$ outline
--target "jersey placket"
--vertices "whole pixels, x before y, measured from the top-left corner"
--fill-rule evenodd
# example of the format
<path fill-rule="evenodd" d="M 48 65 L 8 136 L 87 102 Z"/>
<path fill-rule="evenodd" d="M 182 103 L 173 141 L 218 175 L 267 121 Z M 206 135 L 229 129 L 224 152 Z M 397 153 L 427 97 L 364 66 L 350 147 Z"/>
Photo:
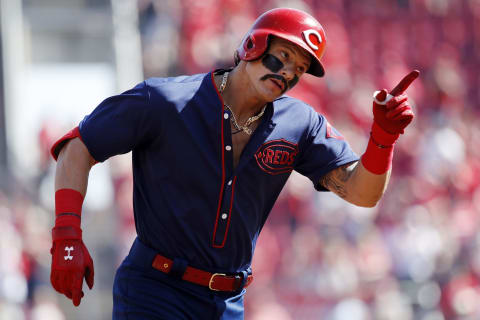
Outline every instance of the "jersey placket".
<path fill-rule="evenodd" d="M 230 125 L 230 112 L 223 107 L 222 110 L 222 123 L 221 127 L 222 135 L 222 174 L 223 178 L 219 201 L 214 229 L 213 233 L 212 246 L 216 248 L 223 248 L 226 241 L 231 220 L 233 206 L 236 176 L 233 176 L 234 172 L 233 165 L 233 148 Z"/>

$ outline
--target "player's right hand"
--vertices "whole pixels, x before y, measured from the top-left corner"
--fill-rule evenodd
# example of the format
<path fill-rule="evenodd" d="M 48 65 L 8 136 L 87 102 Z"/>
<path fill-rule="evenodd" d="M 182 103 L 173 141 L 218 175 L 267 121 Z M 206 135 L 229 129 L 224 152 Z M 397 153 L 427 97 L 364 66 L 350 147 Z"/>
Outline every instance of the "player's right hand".
<path fill-rule="evenodd" d="M 408 96 L 404 93 L 413 81 L 419 76 L 419 70 L 414 70 L 402 79 L 397 86 L 388 93 L 386 89 L 381 90 L 374 93 L 373 111 L 375 123 L 386 132 L 394 135 L 403 134 L 405 129 L 412 121 L 414 117 L 414 114 L 408 100 Z"/>
<path fill-rule="evenodd" d="M 80 228 L 68 226 L 56 227 L 52 229 L 53 244 L 51 250 L 52 260 L 50 280 L 52 285 L 55 290 L 63 294 L 73 301 L 74 306 L 78 306 L 84 294 L 82 290 L 83 278 L 85 278 L 87 284 L 91 290 L 94 283 L 94 270 L 93 261 L 87 249 L 82 240 L 82 232 Z"/>

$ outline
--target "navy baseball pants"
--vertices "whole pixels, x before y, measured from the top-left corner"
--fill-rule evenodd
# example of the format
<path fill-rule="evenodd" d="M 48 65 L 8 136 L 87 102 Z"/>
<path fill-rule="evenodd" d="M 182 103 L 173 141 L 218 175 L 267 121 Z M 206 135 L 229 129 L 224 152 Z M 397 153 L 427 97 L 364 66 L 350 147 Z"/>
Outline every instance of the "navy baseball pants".
<path fill-rule="evenodd" d="M 116 272 L 113 289 L 113 320 L 139 320 L 202 319 L 235 320 L 244 318 L 243 296 L 246 290 L 234 293 L 216 292 L 204 287 L 179 279 L 174 278 L 152 267 L 152 262 L 157 252 L 141 243 L 137 237 L 128 255 Z"/>

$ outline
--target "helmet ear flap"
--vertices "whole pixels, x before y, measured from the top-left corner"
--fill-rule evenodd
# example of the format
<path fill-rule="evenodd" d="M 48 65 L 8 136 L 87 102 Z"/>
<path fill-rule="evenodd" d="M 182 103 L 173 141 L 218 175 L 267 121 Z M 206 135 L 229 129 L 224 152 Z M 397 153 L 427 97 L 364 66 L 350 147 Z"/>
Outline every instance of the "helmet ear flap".
<path fill-rule="evenodd" d="M 262 58 L 269 48 L 273 35 L 253 33 L 249 34 L 243 39 L 241 44 L 234 54 L 234 59 L 235 65 L 239 64 L 241 60 L 249 61 L 253 61 Z"/>
<path fill-rule="evenodd" d="M 252 49 L 254 46 L 253 40 L 252 40 L 251 36 L 249 36 L 247 41 L 246 44 L 247 49 Z"/>
<path fill-rule="evenodd" d="M 263 50 L 261 52 L 260 50 L 256 50 L 259 54 L 256 58 L 252 59 L 252 61 L 257 60 L 263 58 L 265 54 L 269 51 L 269 48 L 274 37 L 273 35 L 267 35 L 266 39 L 266 43 Z M 255 46 L 251 37 L 250 35 L 249 39 L 250 40 L 248 41 L 252 43 L 252 47 L 248 49 L 251 49 L 255 47 Z M 257 49 L 258 49 L 264 46 L 262 45 L 264 44 L 257 46 Z M 247 41 L 247 47 L 249 43 Z"/>

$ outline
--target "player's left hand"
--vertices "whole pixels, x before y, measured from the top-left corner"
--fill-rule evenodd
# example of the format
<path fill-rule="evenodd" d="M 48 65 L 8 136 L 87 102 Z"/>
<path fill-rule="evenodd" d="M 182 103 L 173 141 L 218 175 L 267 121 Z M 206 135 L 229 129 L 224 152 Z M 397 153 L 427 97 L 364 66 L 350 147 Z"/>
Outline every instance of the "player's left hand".
<path fill-rule="evenodd" d="M 52 285 L 55 290 L 71 299 L 75 306 L 79 305 L 84 294 L 82 290 L 83 279 L 85 278 L 88 287 L 92 289 L 94 282 L 94 270 L 93 261 L 87 249 L 82 240 L 81 236 L 82 232 L 80 228 L 76 228 L 71 226 L 55 227 L 52 232 L 53 240 L 53 244 L 51 250 L 52 260 L 50 280 Z"/>
<path fill-rule="evenodd" d="M 404 129 L 411 123 L 414 118 L 414 113 L 408 101 L 408 96 L 404 93 L 413 81 L 419 76 L 419 70 L 414 70 L 404 77 L 394 89 L 389 94 L 386 89 L 374 92 L 373 112 L 374 116 L 374 122 L 381 128 L 388 133 L 396 135 L 404 133 Z"/>

